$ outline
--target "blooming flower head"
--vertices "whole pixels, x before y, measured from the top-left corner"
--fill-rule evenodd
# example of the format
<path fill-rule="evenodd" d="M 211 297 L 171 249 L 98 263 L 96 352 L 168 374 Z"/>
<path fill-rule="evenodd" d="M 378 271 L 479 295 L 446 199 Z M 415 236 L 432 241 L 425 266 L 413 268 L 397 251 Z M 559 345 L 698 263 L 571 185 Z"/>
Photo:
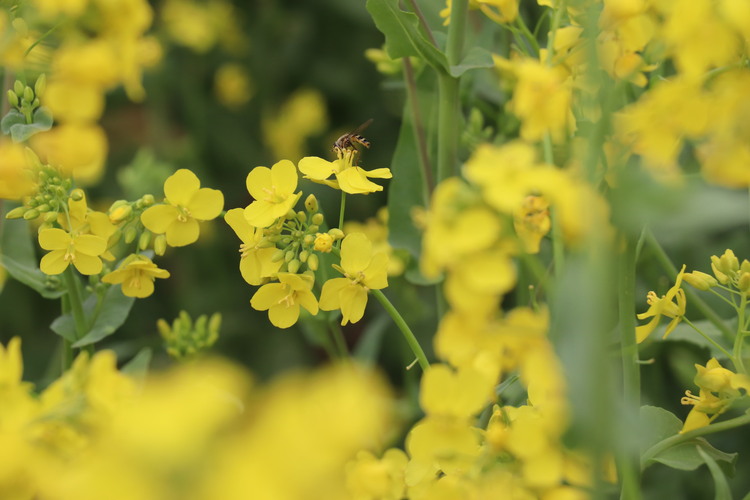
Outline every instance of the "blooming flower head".
<path fill-rule="evenodd" d="M 164 190 L 167 203 L 149 207 L 141 216 L 141 221 L 147 229 L 156 234 L 166 234 L 167 244 L 173 247 L 178 247 L 188 245 L 198 240 L 200 230 L 198 221 L 204 221 L 211 220 L 217 217 L 223 209 L 224 199 L 223 194 L 218 190 L 207 188 L 200 188 L 200 181 L 194 173 L 186 169 L 180 169 L 172 175 L 165 181 Z"/>
<path fill-rule="evenodd" d="M 156 278 L 164 279 L 169 277 L 170 273 L 163 269 L 158 268 L 148 257 L 138 254 L 132 254 L 121 263 L 117 270 L 113 271 L 102 277 L 103 282 L 111 284 L 122 284 L 122 290 L 123 294 L 130 297 L 143 298 L 150 296 L 154 290 L 154 282 Z"/>
<path fill-rule="evenodd" d="M 298 176 L 294 164 L 288 160 L 282 160 L 273 165 L 270 169 L 263 166 L 256 167 L 248 175 L 246 179 L 246 186 L 250 194 L 255 200 L 249 206 L 245 208 L 244 215 L 248 222 L 255 227 L 264 228 L 269 226 L 277 219 L 285 215 L 296 203 L 302 193 L 294 193 L 298 182 Z"/>
<path fill-rule="evenodd" d="M 646 312 L 637 315 L 638 319 L 654 318 L 648 324 L 636 327 L 636 338 L 638 343 L 642 342 L 651 334 L 658 324 L 662 315 L 672 318 L 672 320 L 667 327 L 664 335 L 665 339 L 677 325 L 685 314 L 686 304 L 685 292 L 681 288 L 682 278 L 685 271 L 684 264 L 676 279 L 675 285 L 669 289 L 665 295 L 660 298 L 652 291 L 647 294 L 647 301 L 650 307 Z"/>
<path fill-rule="evenodd" d="M 312 276 L 289 273 L 277 273 L 278 283 L 269 283 L 262 286 L 254 295 L 251 300 L 251 305 L 254 309 L 262 311 L 268 310 L 270 322 L 280 328 L 288 328 L 298 321 L 301 306 L 314 315 L 318 313 L 318 303 L 314 295 L 311 291 L 313 280 Z"/>
<path fill-rule="evenodd" d="M 362 233 L 351 233 L 344 238 L 341 248 L 341 266 L 333 266 L 346 277 L 329 279 L 323 286 L 321 293 L 320 306 L 322 310 L 330 310 L 341 309 L 342 315 L 342 325 L 358 322 L 362 318 L 367 302 L 367 294 L 370 289 L 381 289 L 387 287 L 387 276 L 388 258 L 385 253 L 373 253 L 372 244 L 368 238 Z"/>
<path fill-rule="evenodd" d="M 277 251 L 275 246 L 260 246 L 264 240 L 263 229 L 251 226 L 247 221 L 244 215 L 244 209 L 236 208 L 226 212 L 225 221 L 230 225 L 242 242 L 239 249 L 241 256 L 239 268 L 242 276 L 249 285 L 260 285 L 263 279 L 270 277 L 279 271 L 283 261 L 274 262 L 272 258 Z"/>
<path fill-rule="evenodd" d="M 42 230 L 39 234 L 39 243 L 42 248 L 50 251 L 41 259 L 40 268 L 47 275 L 58 275 L 65 271 L 71 262 L 81 274 L 88 275 L 98 274 L 102 269 L 103 265 L 100 257 L 107 250 L 107 242 L 104 238 L 91 234 L 72 234 L 58 228 L 50 228 Z"/>
<path fill-rule="evenodd" d="M 379 178 L 390 179 L 392 175 L 389 168 L 380 168 L 368 171 L 352 164 L 356 151 L 346 151 L 338 159 L 331 162 L 318 157 L 306 157 L 300 160 L 299 168 L 306 178 L 329 186 L 349 194 L 368 194 L 374 192 L 382 191 L 383 187 L 372 182 L 367 178 Z M 328 179 L 333 175 L 335 180 Z"/>

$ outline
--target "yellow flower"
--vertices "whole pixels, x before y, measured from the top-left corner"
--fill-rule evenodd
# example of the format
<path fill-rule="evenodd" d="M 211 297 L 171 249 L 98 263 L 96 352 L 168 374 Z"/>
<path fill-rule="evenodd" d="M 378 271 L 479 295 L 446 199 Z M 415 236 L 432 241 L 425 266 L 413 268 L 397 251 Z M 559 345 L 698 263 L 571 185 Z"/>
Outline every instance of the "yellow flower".
<path fill-rule="evenodd" d="M 253 93 L 253 85 L 246 70 L 241 65 L 228 63 L 221 66 L 217 71 L 215 76 L 214 89 L 218 101 L 227 108 L 232 108 L 241 106 L 249 101 Z"/>
<path fill-rule="evenodd" d="M 305 155 L 305 142 L 308 137 L 321 133 L 326 129 L 328 120 L 326 112 L 326 103 L 322 93 L 314 89 L 302 89 L 297 90 L 287 98 L 275 115 L 263 119 L 262 126 L 264 140 L 273 153 L 274 158 L 288 158 L 295 162 Z"/>
<path fill-rule="evenodd" d="M 526 252 L 531 254 L 535 254 L 539 252 L 541 239 L 550 231 L 551 223 L 549 213 L 549 203 L 544 197 L 529 195 L 524 199 L 523 204 L 514 212 L 514 227 L 518 236 L 521 241 Z"/>
<path fill-rule="evenodd" d="M 269 226 L 277 219 L 285 215 L 296 203 L 302 193 L 293 193 L 297 187 L 298 179 L 296 168 L 290 160 L 281 160 L 269 168 L 262 166 L 254 168 L 248 175 L 246 179 L 246 186 L 249 193 L 255 200 L 249 206 L 245 208 L 244 215 L 248 222 L 255 227 L 264 228 Z"/>
<path fill-rule="evenodd" d="M 103 174 L 108 148 L 107 138 L 102 128 L 97 125 L 85 123 L 66 123 L 48 131 L 34 135 L 30 141 L 33 148 L 46 163 L 60 167 L 65 175 L 73 176 L 76 180 L 90 184 L 99 180 Z"/>
<path fill-rule="evenodd" d="M 317 251 L 327 253 L 331 252 L 334 240 L 333 236 L 328 233 L 317 233 L 314 242 L 314 250 Z"/>
<path fill-rule="evenodd" d="M 269 283 L 261 287 L 253 296 L 250 303 L 253 308 L 260 311 L 268 310 L 269 318 L 272 324 L 280 328 L 288 328 L 298 321 L 301 306 L 314 315 L 318 313 L 318 303 L 311 290 L 313 283 L 313 278 L 308 275 L 301 275 L 289 273 L 278 273 L 279 283 Z"/>
<path fill-rule="evenodd" d="M 30 193 L 33 189 L 34 185 L 28 175 L 28 162 L 25 155 L 23 146 L 10 142 L 2 142 L 0 145 L 0 166 L 0 199 L 19 200 Z"/>
<path fill-rule="evenodd" d="M 367 302 L 367 296 L 370 289 L 378 290 L 387 287 L 387 274 L 388 258 L 385 253 L 373 253 L 372 245 L 368 238 L 362 233 L 351 233 L 344 238 L 341 248 L 341 266 L 333 266 L 346 277 L 334 278 L 327 281 L 322 287 L 320 303 L 320 308 L 327 311 L 341 309 L 342 315 L 342 326 L 349 322 L 355 323 L 361 319 L 364 313 Z"/>
<path fill-rule="evenodd" d="M 681 284 L 685 268 L 684 264 L 676 279 L 675 285 L 667 291 L 665 295 L 660 298 L 651 290 L 647 296 L 647 301 L 650 307 L 646 312 L 637 315 L 638 319 L 645 319 L 649 317 L 654 317 L 648 324 L 636 327 L 636 338 L 638 343 L 642 342 L 651 334 L 658 324 L 662 315 L 672 318 L 672 320 L 667 327 L 663 338 L 667 337 L 677 325 L 685 314 L 686 304 L 685 292 L 681 288 Z"/>
<path fill-rule="evenodd" d="M 156 235 L 166 233 L 167 244 L 174 247 L 178 247 L 188 245 L 197 241 L 200 231 L 198 220 L 204 221 L 213 219 L 219 215 L 223 207 L 224 200 L 223 195 L 220 191 L 208 188 L 200 188 L 200 181 L 194 173 L 186 169 L 180 169 L 165 181 L 164 188 L 167 204 L 156 205 L 148 208 L 141 216 L 141 220 L 144 226 Z"/>
<path fill-rule="evenodd" d="M 346 467 L 347 487 L 353 498 L 362 499 L 399 500 L 404 497 L 405 489 L 404 472 L 408 462 L 406 454 L 401 450 L 392 448 L 386 451 L 381 459 L 377 459 L 371 452 L 363 450 L 358 453 L 355 459 L 349 462 Z"/>
<path fill-rule="evenodd" d="M 305 157 L 300 160 L 299 167 L 305 178 L 321 183 L 350 194 L 368 194 L 374 192 L 382 191 L 383 187 L 368 180 L 368 178 L 379 178 L 388 179 L 393 176 L 388 168 L 380 168 L 368 171 L 353 165 L 354 152 L 344 155 L 340 158 L 331 162 L 318 157 Z M 335 176 L 335 180 L 328 180 L 331 175 Z"/>
<path fill-rule="evenodd" d="M 277 251 L 274 245 L 263 247 L 259 245 L 264 241 L 263 229 L 253 227 L 245 220 L 244 209 L 236 208 L 228 211 L 225 216 L 225 221 L 230 225 L 242 242 L 239 249 L 241 256 L 239 268 L 242 276 L 249 285 L 260 285 L 263 279 L 273 276 L 280 268 L 283 262 L 282 260 L 275 262 L 271 259 Z"/>
<path fill-rule="evenodd" d="M 73 235 L 59 228 L 49 228 L 42 230 L 39 234 L 39 245 L 46 250 L 52 250 L 41 259 L 40 268 L 45 274 L 52 275 L 62 274 L 71 262 L 81 274 L 88 275 L 98 274 L 102 269 L 102 263 L 100 256 L 107 250 L 107 243 L 104 238 L 91 234 Z"/>
<path fill-rule="evenodd" d="M 159 278 L 164 279 L 169 277 L 170 273 L 163 269 L 158 268 L 149 258 L 138 254 L 133 254 L 128 257 L 119 265 L 117 270 L 113 271 L 102 277 L 103 282 L 111 284 L 122 284 L 122 291 L 124 295 L 131 297 L 144 298 L 150 296 L 154 290 L 154 282 L 155 278 Z"/>

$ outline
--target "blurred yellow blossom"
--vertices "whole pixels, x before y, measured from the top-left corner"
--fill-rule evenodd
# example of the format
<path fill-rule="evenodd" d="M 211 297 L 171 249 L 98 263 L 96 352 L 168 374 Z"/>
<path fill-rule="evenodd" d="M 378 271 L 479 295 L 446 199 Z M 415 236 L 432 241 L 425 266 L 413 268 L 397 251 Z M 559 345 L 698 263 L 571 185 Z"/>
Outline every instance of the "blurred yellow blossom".
<path fill-rule="evenodd" d="M 48 131 L 34 135 L 31 139 L 31 146 L 45 163 L 59 167 L 65 175 L 70 176 L 82 183 L 89 184 L 97 182 L 104 173 L 104 166 L 108 151 L 108 143 L 107 138 L 102 128 L 94 124 L 69 123 L 57 126 Z"/>
<path fill-rule="evenodd" d="M 25 154 L 23 146 L 9 141 L 2 141 L 0 144 L 0 199 L 19 200 L 30 193 L 33 190 L 34 184 L 31 177 L 30 166 Z"/>
<path fill-rule="evenodd" d="M 268 116 L 262 122 L 263 139 L 275 158 L 288 158 L 293 161 L 297 161 L 304 156 L 306 151 L 305 142 L 307 138 L 321 133 L 326 129 L 328 121 L 325 101 L 323 96 L 319 91 L 312 89 L 299 89 L 289 96 L 276 113 Z"/>
<path fill-rule="evenodd" d="M 233 63 L 226 63 L 219 67 L 216 72 L 214 82 L 214 88 L 217 99 L 221 104 L 230 109 L 242 106 L 248 102 L 254 93 L 253 84 L 247 71 L 243 66 Z"/>

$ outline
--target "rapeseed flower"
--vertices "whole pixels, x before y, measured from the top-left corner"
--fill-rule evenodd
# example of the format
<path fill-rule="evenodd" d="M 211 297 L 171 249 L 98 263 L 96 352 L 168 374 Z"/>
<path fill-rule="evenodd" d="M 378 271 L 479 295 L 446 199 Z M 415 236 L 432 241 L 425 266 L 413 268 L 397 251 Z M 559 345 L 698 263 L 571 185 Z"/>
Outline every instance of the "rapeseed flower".
<path fill-rule="evenodd" d="M 72 263 L 81 274 L 88 275 L 94 275 L 101 272 L 103 265 L 100 257 L 107 249 L 107 242 L 104 238 L 91 234 L 82 234 L 70 233 L 58 228 L 46 228 L 39 233 L 39 243 L 42 248 L 50 251 L 40 260 L 40 268 L 46 275 L 60 275 Z"/>
<path fill-rule="evenodd" d="M 666 316 L 672 319 L 665 331 L 664 339 L 670 334 L 681 320 L 685 313 L 686 307 L 686 299 L 684 290 L 681 289 L 682 278 L 685 271 L 684 265 L 678 274 L 674 286 L 670 288 L 664 296 L 659 297 L 651 290 L 646 297 L 650 308 L 645 312 L 637 315 L 638 319 L 645 319 L 651 317 L 652 319 L 648 324 L 636 327 L 636 339 L 638 343 L 642 342 L 651 334 L 658 324 L 662 316 Z"/>
<path fill-rule="evenodd" d="M 283 263 L 282 259 L 274 262 L 272 259 L 277 250 L 274 245 L 262 246 L 264 239 L 263 229 L 251 226 L 247 221 L 244 215 L 244 209 L 237 208 L 226 211 L 225 220 L 235 232 L 242 242 L 239 249 L 241 257 L 239 266 L 242 277 L 249 285 L 260 285 L 264 278 L 269 278 L 279 271 Z"/>
<path fill-rule="evenodd" d="M 288 160 L 281 160 L 273 165 L 270 169 L 263 166 L 256 167 L 249 173 L 246 179 L 246 186 L 249 193 L 255 199 L 244 211 L 244 215 L 248 222 L 255 227 L 264 228 L 270 226 L 274 221 L 283 216 L 294 206 L 301 196 L 301 192 L 294 193 L 298 183 L 297 171 L 293 163 Z"/>
<path fill-rule="evenodd" d="M 353 233 L 346 236 L 342 242 L 340 266 L 333 265 L 345 277 L 329 279 L 322 287 L 320 303 L 320 308 L 327 311 L 340 309 L 342 313 L 342 325 L 349 323 L 355 323 L 361 319 L 364 313 L 370 289 L 378 290 L 388 286 L 387 278 L 388 256 L 384 253 L 373 253 L 372 243 L 363 233 Z"/>
<path fill-rule="evenodd" d="M 686 396 L 681 399 L 681 404 L 693 406 L 684 423 L 681 433 L 709 425 L 715 418 L 728 409 L 734 399 L 741 396 L 740 388 L 750 394 L 750 378 L 746 374 L 736 373 L 723 367 L 716 359 L 712 357 L 705 366 L 695 364 L 696 372 L 694 382 L 699 388 L 699 395 L 695 396 L 690 390 L 686 391 Z"/>
<path fill-rule="evenodd" d="M 301 305 L 314 316 L 318 311 L 318 302 L 311 290 L 313 283 L 313 277 L 305 274 L 301 275 L 290 273 L 277 273 L 278 283 L 269 283 L 262 286 L 253 296 L 250 303 L 253 308 L 260 311 L 268 310 L 269 319 L 271 323 L 279 328 L 287 328 L 296 323 L 299 317 Z"/>
<path fill-rule="evenodd" d="M 168 178 L 163 185 L 167 204 L 154 205 L 145 210 L 141 216 L 141 220 L 144 226 L 155 234 L 166 234 L 167 244 L 173 247 L 178 247 L 188 245 L 197 241 L 200 232 L 199 221 L 205 221 L 213 219 L 219 215 L 223 208 L 224 198 L 220 191 L 208 188 L 200 188 L 200 181 L 194 173 L 186 169 L 180 169 Z"/>
<path fill-rule="evenodd" d="M 29 175 L 28 162 L 22 145 L 10 142 L 2 142 L 0 145 L 0 175 L 0 199 L 19 200 L 32 192 L 34 185 Z"/>
<path fill-rule="evenodd" d="M 379 168 L 368 171 L 352 164 L 357 151 L 348 151 L 332 162 L 318 157 L 306 157 L 301 159 L 299 163 L 299 170 L 304 174 L 305 178 L 324 184 L 349 194 L 367 194 L 382 191 L 383 187 L 370 181 L 369 178 L 391 179 L 392 175 L 389 168 Z M 336 180 L 328 179 L 333 175 Z"/>
<path fill-rule="evenodd" d="M 111 272 L 102 277 L 103 282 L 111 284 L 122 284 L 122 291 L 124 295 L 131 297 L 144 298 L 150 296 L 154 290 L 154 282 L 156 278 L 166 279 L 171 275 L 168 271 L 161 269 L 146 256 L 137 254 L 133 254 L 128 257 L 119 265 L 117 270 Z"/>

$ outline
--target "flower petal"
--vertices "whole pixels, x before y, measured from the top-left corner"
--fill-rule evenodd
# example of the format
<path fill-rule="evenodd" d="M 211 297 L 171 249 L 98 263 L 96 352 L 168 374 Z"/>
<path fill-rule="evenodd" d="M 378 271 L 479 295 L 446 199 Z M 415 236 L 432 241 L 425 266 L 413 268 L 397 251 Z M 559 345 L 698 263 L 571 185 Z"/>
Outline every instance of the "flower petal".
<path fill-rule="evenodd" d="M 339 300 L 340 291 L 351 282 L 345 278 L 334 278 L 324 282 L 321 292 L 319 303 L 319 309 L 326 311 L 332 311 L 340 308 L 340 298 Z"/>
<path fill-rule="evenodd" d="M 300 307 L 299 302 L 288 306 L 284 303 L 278 304 L 270 308 L 268 312 L 270 322 L 279 328 L 287 328 L 296 323 L 299 317 Z"/>
<path fill-rule="evenodd" d="M 70 243 L 72 238 L 71 238 L 70 234 L 63 230 L 58 228 L 49 228 L 41 231 L 38 236 L 40 247 L 46 250 L 57 250 L 66 249 Z"/>
<path fill-rule="evenodd" d="M 348 274 L 355 274 L 366 269 L 370 263 L 372 256 L 372 244 L 364 233 L 351 233 L 344 238 L 341 248 L 341 266 Z"/>
<path fill-rule="evenodd" d="M 179 247 L 188 245 L 194 243 L 198 239 L 200 231 L 198 221 L 192 218 L 190 218 L 183 222 L 176 219 L 167 229 L 166 234 L 167 245 L 174 247 Z"/>
<path fill-rule="evenodd" d="M 271 172 L 272 185 L 278 195 L 282 195 L 291 196 L 296 188 L 298 183 L 298 176 L 296 167 L 290 160 L 282 160 L 273 165 Z"/>
<path fill-rule="evenodd" d="M 201 220 L 211 220 L 217 217 L 222 211 L 224 204 L 224 197 L 222 192 L 218 190 L 207 188 L 202 188 L 196 193 L 190 201 L 187 207 L 192 217 Z"/>
<path fill-rule="evenodd" d="M 141 216 L 141 221 L 148 230 L 156 234 L 161 234 L 165 233 L 170 225 L 177 220 L 180 211 L 175 207 L 171 205 L 162 204 L 150 207 L 143 212 Z"/>
<path fill-rule="evenodd" d="M 368 171 L 362 169 L 365 176 L 369 178 L 381 178 L 388 179 L 392 178 L 392 173 L 389 168 L 379 168 Z"/>
<path fill-rule="evenodd" d="M 262 279 L 261 274 L 261 263 L 259 260 L 256 252 L 252 252 L 245 257 L 240 259 L 239 267 L 242 277 L 248 284 L 256 286 L 260 284 Z"/>
<path fill-rule="evenodd" d="M 40 262 L 40 268 L 42 272 L 48 275 L 57 275 L 62 273 L 69 266 L 69 261 L 64 259 L 66 252 L 65 250 L 54 250 L 43 256 Z"/>
<path fill-rule="evenodd" d="M 87 234 L 78 236 L 73 239 L 73 245 L 77 255 L 81 253 L 91 256 L 98 256 L 104 253 L 107 248 L 107 241 L 102 237 L 90 234 Z"/>
<path fill-rule="evenodd" d="M 246 178 L 246 186 L 249 193 L 255 200 L 263 200 L 267 195 L 266 190 L 270 190 L 272 186 L 271 175 L 271 169 L 264 166 L 260 166 L 252 169 Z"/>
<path fill-rule="evenodd" d="M 286 295 L 284 287 L 281 283 L 269 283 L 258 289 L 251 299 L 250 303 L 253 308 L 260 311 L 268 310 L 282 300 Z"/>
<path fill-rule="evenodd" d="M 336 172 L 335 164 L 319 157 L 303 157 L 298 164 L 299 170 L 304 174 L 305 178 L 321 181 L 326 179 Z"/>
<path fill-rule="evenodd" d="M 75 259 L 73 260 L 73 264 L 80 273 L 84 275 L 94 275 L 100 273 L 103 267 L 102 260 L 98 257 L 89 255 L 82 253 L 76 253 Z"/>
<path fill-rule="evenodd" d="M 200 182 L 197 176 L 191 171 L 187 169 L 180 169 L 165 180 L 164 188 L 165 196 L 169 203 L 173 205 L 186 207 L 189 203 L 200 187 Z"/>
<path fill-rule="evenodd" d="M 376 184 L 368 180 L 361 168 L 357 167 L 353 167 L 336 174 L 341 190 L 350 194 L 369 194 L 369 193 L 382 191 L 383 187 Z"/>
<path fill-rule="evenodd" d="M 364 284 L 369 288 L 379 290 L 388 286 L 387 275 L 389 261 L 388 257 L 385 253 L 381 252 L 374 255 L 369 265 L 365 270 L 365 277 Z"/>
<path fill-rule="evenodd" d="M 225 214 L 224 219 L 233 230 L 243 243 L 248 243 L 253 240 L 254 230 L 252 226 L 248 222 L 244 215 L 245 209 L 239 208 L 235 208 L 230 210 Z"/>
<path fill-rule="evenodd" d="M 312 292 L 308 290 L 309 291 L 297 291 L 297 300 L 300 305 L 313 315 L 317 315 L 319 308 L 318 302 L 315 296 Z"/>
<path fill-rule="evenodd" d="M 342 316 L 342 327 L 348 322 L 355 323 L 361 319 L 364 313 L 367 302 L 368 295 L 363 287 L 356 285 L 351 285 L 343 288 L 339 294 L 339 298 L 341 306 Z"/>
<path fill-rule="evenodd" d="M 141 275 L 136 279 L 127 279 L 122 284 L 122 290 L 123 294 L 130 297 L 143 298 L 150 296 L 154 291 L 154 284 L 153 280 L 146 276 Z"/>

